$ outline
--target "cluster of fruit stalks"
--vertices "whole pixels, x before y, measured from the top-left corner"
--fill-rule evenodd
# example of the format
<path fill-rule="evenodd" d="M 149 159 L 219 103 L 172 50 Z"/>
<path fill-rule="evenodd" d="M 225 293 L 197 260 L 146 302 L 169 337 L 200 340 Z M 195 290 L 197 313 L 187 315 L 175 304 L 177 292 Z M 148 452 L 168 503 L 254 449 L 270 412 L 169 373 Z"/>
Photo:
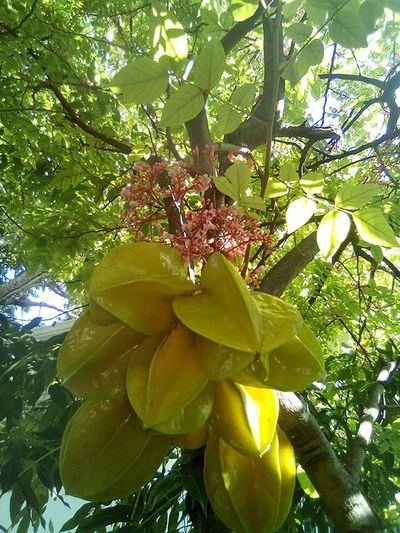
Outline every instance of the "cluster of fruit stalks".
<path fill-rule="evenodd" d="M 277 422 L 279 407 L 275 390 L 301 390 L 323 374 L 323 361 L 318 342 L 293 306 L 278 298 L 250 290 L 231 262 L 218 252 L 214 252 L 204 265 L 197 284 L 190 280 L 184 259 L 175 248 L 161 243 L 137 242 L 116 247 L 104 257 L 94 271 L 90 286 L 90 311 L 77 320 L 61 348 L 58 363 L 58 374 L 64 385 L 84 401 L 67 425 L 62 442 L 60 461 L 61 475 L 66 492 L 88 500 L 107 501 L 129 495 L 151 480 L 173 446 L 192 449 L 205 446 L 204 481 L 210 503 L 222 522 L 237 533 L 269 533 L 281 527 L 290 509 L 295 480 L 295 463 L 293 449 Z"/>
<path fill-rule="evenodd" d="M 121 195 L 125 202 L 123 217 L 134 236 L 134 240 L 158 240 L 172 245 L 185 259 L 186 263 L 206 260 L 214 251 L 220 251 L 230 260 L 238 258 L 241 263 L 253 244 L 258 244 L 265 254 L 271 247 L 272 238 L 268 231 L 262 228 L 257 218 L 247 211 L 236 206 L 222 203 L 221 195 L 213 188 L 211 179 L 207 174 L 203 174 L 188 162 L 170 162 L 165 160 L 150 165 L 144 162 L 136 162 L 133 166 L 133 172 L 128 183 L 122 190 Z M 247 281 L 249 285 L 257 285 L 258 277 L 264 272 L 264 266 L 256 264 L 248 270 L 246 265 Z"/>

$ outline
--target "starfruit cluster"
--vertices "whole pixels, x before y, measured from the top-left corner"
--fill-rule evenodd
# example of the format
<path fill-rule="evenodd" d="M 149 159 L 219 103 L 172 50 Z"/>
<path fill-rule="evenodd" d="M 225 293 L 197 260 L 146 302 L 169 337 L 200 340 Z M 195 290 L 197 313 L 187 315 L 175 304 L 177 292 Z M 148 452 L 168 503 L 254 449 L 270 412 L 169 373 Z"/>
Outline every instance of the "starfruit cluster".
<path fill-rule="evenodd" d="M 268 533 L 277 530 L 285 519 L 290 508 L 295 478 L 295 463 L 292 447 L 278 425 L 278 403 L 275 390 L 300 390 L 319 377 L 323 371 L 323 362 L 318 342 L 295 308 L 279 298 L 250 291 L 233 265 L 218 252 L 213 254 L 203 268 L 199 285 L 189 280 L 183 259 L 175 249 L 158 243 L 134 243 L 120 246 L 111 251 L 95 269 L 90 286 L 90 311 L 77 320 L 61 348 L 58 363 L 58 374 L 64 385 L 85 401 L 67 425 L 62 443 L 60 461 L 62 478 L 66 492 L 89 500 L 106 501 L 131 494 L 151 479 L 172 446 L 194 448 L 206 445 L 204 475 L 209 500 L 220 519 L 237 533 Z"/>

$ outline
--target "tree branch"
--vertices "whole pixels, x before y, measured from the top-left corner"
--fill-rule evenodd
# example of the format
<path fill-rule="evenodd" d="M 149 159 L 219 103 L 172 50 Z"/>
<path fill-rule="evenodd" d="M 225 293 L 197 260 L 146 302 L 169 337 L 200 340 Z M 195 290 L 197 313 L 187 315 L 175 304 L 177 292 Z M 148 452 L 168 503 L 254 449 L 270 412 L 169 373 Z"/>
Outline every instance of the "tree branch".
<path fill-rule="evenodd" d="M 275 266 L 270 269 L 260 284 L 259 290 L 280 297 L 289 284 L 301 271 L 307 264 L 311 262 L 319 250 L 316 239 L 316 232 L 314 232 L 304 239 L 281 259 Z"/>
<path fill-rule="evenodd" d="M 376 381 L 369 387 L 367 404 L 363 412 L 357 434 L 351 444 L 347 460 L 347 468 L 352 478 L 353 482 L 359 484 L 360 480 L 362 466 L 364 462 L 368 446 L 372 437 L 373 425 L 379 415 L 381 400 L 385 389 L 392 379 L 400 364 L 400 355 L 396 360 L 383 364 Z"/>
<path fill-rule="evenodd" d="M 361 75 L 346 74 L 336 73 L 329 74 L 323 74 L 319 75 L 319 78 L 322 79 L 334 80 L 334 79 L 354 81 L 361 82 L 375 86 L 381 89 L 384 89 L 386 85 L 386 82 L 373 78 Z"/>
<path fill-rule="evenodd" d="M 15 301 L 19 299 L 31 288 L 41 284 L 41 281 L 47 272 L 39 268 L 34 272 L 32 273 L 26 271 L 21 273 L 12 280 L 2 284 L 0 284 L 0 305 L 13 305 Z"/>
<path fill-rule="evenodd" d="M 238 22 L 233 26 L 221 40 L 221 43 L 224 48 L 226 54 L 228 54 L 240 41 L 248 33 L 252 30 L 261 22 L 260 18 L 266 7 L 267 7 L 271 4 L 273 0 L 269 0 L 264 7 L 260 3 L 257 9 L 253 15 L 244 21 Z"/>
<path fill-rule="evenodd" d="M 132 146 L 108 136 L 92 127 L 79 117 L 70 103 L 65 98 L 57 86 L 50 81 L 40 85 L 52 91 L 63 108 L 67 120 L 79 127 L 81 130 L 104 143 L 114 147 L 118 151 L 128 155 L 130 154 L 133 148 Z"/>
<path fill-rule="evenodd" d="M 288 437 L 295 450 L 297 458 L 311 480 L 320 496 L 321 504 L 339 533 L 353 533 L 357 532 L 368 533 L 383 532 L 383 526 L 379 517 L 360 491 L 358 487 L 354 485 L 348 473 L 341 464 L 335 454 L 328 440 L 320 428 L 316 420 L 310 413 L 306 405 L 293 393 L 278 392 L 280 404 L 279 424 Z"/>

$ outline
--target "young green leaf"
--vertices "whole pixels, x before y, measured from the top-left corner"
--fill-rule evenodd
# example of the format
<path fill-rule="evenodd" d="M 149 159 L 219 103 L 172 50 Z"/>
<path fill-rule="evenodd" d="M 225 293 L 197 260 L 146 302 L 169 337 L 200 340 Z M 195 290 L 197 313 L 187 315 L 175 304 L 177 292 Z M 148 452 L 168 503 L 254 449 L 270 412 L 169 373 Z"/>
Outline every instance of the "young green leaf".
<path fill-rule="evenodd" d="M 224 49 L 220 41 L 215 39 L 206 44 L 194 64 L 192 73 L 194 85 L 205 91 L 209 91 L 217 85 L 221 77 L 224 70 L 226 57 Z"/>
<path fill-rule="evenodd" d="M 172 58 L 181 59 L 187 57 L 188 51 L 188 39 L 182 24 L 163 17 L 155 17 L 153 29 L 153 46 L 155 50 L 155 58 L 157 59 L 164 54 Z"/>
<path fill-rule="evenodd" d="M 241 200 L 245 207 L 252 209 L 255 209 L 260 211 L 264 211 L 266 210 L 266 206 L 264 200 L 259 197 L 255 196 L 248 196 Z"/>
<path fill-rule="evenodd" d="M 218 115 L 218 127 L 221 133 L 224 134 L 230 133 L 238 127 L 242 121 L 242 114 L 240 113 L 229 104 L 223 103 L 220 108 Z"/>
<path fill-rule="evenodd" d="M 143 57 L 136 60 L 121 69 L 109 84 L 112 91 L 117 94 L 122 94 L 126 102 L 138 104 L 151 103 L 163 94 L 166 89 L 168 81 L 168 73 L 165 67 L 147 57 Z"/>
<path fill-rule="evenodd" d="M 346 185 L 340 189 L 335 198 L 335 204 L 336 206 L 348 209 L 356 209 L 362 207 L 377 195 L 380 189 L 379 185 L 375 184 L 362 184 L 357 186 L 350 185 Z"/>
<path fill-rule="evenodd" d="M 300 64 L 304 65 L 304 69 L 307 65 L 307 67 L 320 64 L 323 60 L 324 56 L 324 45 L 320 39 L 314 39 L 304 48 L 301 51 L 298 59 Z"/>
<path fill-rule="evenodd" d="M 324 178 L 322 173 L 318 172 L 309 172 L 303 176 L 299 183 L 302 188 L 306 193 L 311 194 L 315 194 L 319 193 L 323 190 L 324 186 Z"/>
<path fill-rule="evenodd" d="M 393 231 L 380 209 L 374 208 L 365 208 L 351 214 L 361 238 L 369 243 L 389 247 L 398 247 L 399 244 Z"/>
<path fill-rule="evenodd" d="M 297 478 L 301 487 L 306 494 L 311 498 L 314 499 L 319 498 L 319 495 L 311 481 L 304 470 L 301 466 L 302 465 L 298 465 L 297 468 Z"/>
<path fill-rule="evenodd" d="M 238 201 L 248 188 L 250 183 L 250 171 L 246 163 L 242 161 L 238 161 L 226 170 L 225 176 L 214 177 L 213 179 L 216 186 L 219 191 Z"/>
<path fill-rule="evenodd" d="M 330 37 L 334 42 L 339 44 L 346 48 L 362 48 L 368 46 L 366 30 L 360 18 L 358 9 L 351 4 L 349 4 L 336 13 L 331 25 L 329 33 Z"/>
<path fill-rule="evenodd" d="M 283 163 L 280 168 L 279 173 L 279 177 L 283 180 L 289 183 L 295 182 L 297 181 L 298 177 L 297 171 L 295 165 L 291 163 Z"/>
<path fill-rule="evenodd" d="M 338 249 L 341 244 L 346 238 L 350 228 L 350 218 L 346 213 L 339 211 L 331 210 L 322 219 L 317 232 L 317 243 L 322 254 L 327 258 L 332 256 Z"/>
<path fill-rule="evenodd" d="M 273 179 L 270 179 L 267 186 L 266 191 L 266 195 L 265 193 L 266 198 L 274 198 L 278 197 L 283 196 L 288 192 L 288 189 L 285 183 L 282 183 L 281 181 Z"/>
<path fill-rule="evenodd" d="M 312 26 L 302 23 L 294 23 L 286 29 L 286 35 L 296 43 L 300 43 L 304 42 L 311 36 L 312 30 Z"/>
<path fill-rule="evenodd" d="M 231 99 L 231 103 L 237 107 L 244 108 L 250 105 L 253 101 L 256 94 L 257 89 L 255 83 L 246 83 L 248 84 L 241 85 L 237 87 L 232 94 Z"/>
<path fill-rule="evenodd" d="M 258 0 L 236 0 L 230 4 L 230 9 L 232 12 L 235 21 L 239 22 L 244 20 L 252 16 L 256 10 L 258 6 Z"/>
<path fill-rule="evenodd" d="M 201 90 L 197 87 L 187 84 L 185 84 L 179 88 L 167 102 L 164 108 L 160 122 L 160 126 L 163 127 L 168 126 L 173 127 L 181 125 L 195 117 L 202 109 L 204 105 L 204 98 Z"/>
<path fill-rule="evenodd" d="M 304 197 L 302 197 L 293 201 L 289 206 L 286 213 L 286 220 L 288 227 L 288 233 L 292 233 L 304 225 L 310 219 L 317 209 L 317 205 L 314 201 Z"/>

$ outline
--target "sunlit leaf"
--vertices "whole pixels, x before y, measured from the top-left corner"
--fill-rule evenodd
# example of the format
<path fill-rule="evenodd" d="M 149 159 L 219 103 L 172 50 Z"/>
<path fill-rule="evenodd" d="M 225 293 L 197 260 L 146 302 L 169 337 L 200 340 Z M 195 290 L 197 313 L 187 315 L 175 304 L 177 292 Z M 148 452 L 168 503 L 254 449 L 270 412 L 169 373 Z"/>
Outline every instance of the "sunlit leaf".
<path fill-rule="evenodd" d="M 182 125 L 196 116 L 200 113 L 204 106 L 204 98 L 201 90 L 197 87 L 188 84 L 184 84 L 177 90 L 167 102 L 163 110 L 160 122 L 160 126 L 164 127 L 165 126 L 174 127 Z"/>
<path fill-rule="evenodd" d="M 289 204 L 288 208 L 286 212 L 286 220 L 288 227 L 288 232 L 291 233 L 295 231 L 304 225 L 313 215 L 317 209 L 317 205 L 314 201 L 304 197 L 302 197 L 295 200 Z"/>
<path fill-rule="evenodd" d="M 159 64 L 147 57 L 143 57 L 135 60 L 120 70 L 110 83 L 109 86 L 113 91 L 118 94 L 122 93 L 125 100 L 129 103 L 143 104 L 152 102 L 162 95 L 166 89 L 168 81 L 168 73 L 164 66 Z"/>
<path fill-rule="evenodd" d="M 360 236 L 366 241 L 372 244 L 388 247 L 398 247 L 399 245 L 393 230 L 387 221 L 381 210 L 377 208 L 366 208 L 352 213 L 352 216 Z"/>
<path fill-rule="evenodd" d="M 341 211 L 331 210 L 323 217 L 317 231 L 317 243 L 322 254 L 327 258 L 332 256 L 338 249 L 341 244 L 346 238 L 350 229 L 350 219 L 348 215 Z"/>
<path fill-rule="evenodd" d="M 380 190 L 379 184 L 362 184 L 357 186 L 349 185 L 343 186 L 338 192 L 335 198 L 335 204 L 339 207 L 349 209 L 356 209 L 362 207 L 372 199 L 376 197 Z"/>
<path fill-rule="evenodd" d="M 215 39 L 207 43 L 196 60 L 193 67 L 192 74 L 194 84 L 201 89 L 205 91 L 210 91 L 217 85 L 221 77 L 225 67 L 225 60 L 226 58 L 224 49 L 220 41 Z"/>

